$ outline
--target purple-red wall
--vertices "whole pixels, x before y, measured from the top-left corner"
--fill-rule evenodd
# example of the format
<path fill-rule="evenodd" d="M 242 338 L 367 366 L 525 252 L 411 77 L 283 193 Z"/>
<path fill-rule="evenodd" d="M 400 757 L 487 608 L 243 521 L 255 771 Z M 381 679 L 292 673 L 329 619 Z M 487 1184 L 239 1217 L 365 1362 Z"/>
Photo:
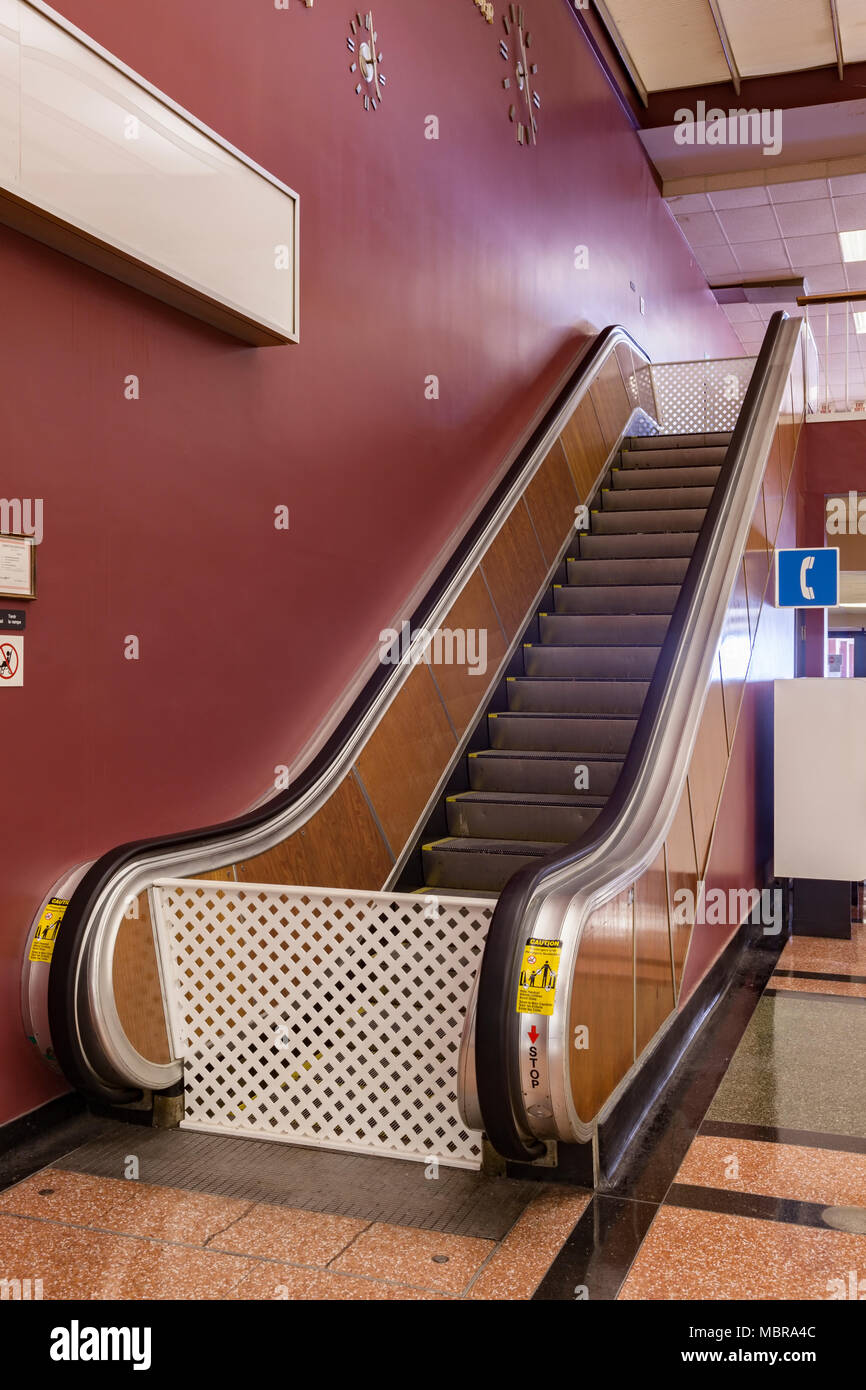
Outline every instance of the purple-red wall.
<path fill-rule="evenodd" d="M 636 139 L 564 0 L 526 0 L 542 102 L 538 148 L 519 148 L 508 120 L 499 21 L 489 27 L 471 0 L 377 0 L 375 16 L 388 84 L 382 109 L 366 114 L 354 92 L 346 41 L 353 6 L 255 0 L 151 0 L 141 5 L 55 0 L 61 13 L 301 194 L 301 346 L 254 350 L 1 227 L 3 496 L 44 498 L 46 531 L 39 553 L 39 597 L 28 614 L 25 688 L 2 694 L 4 823 L 0 905 L 0 1123 L 35 1106 L 59 1089 L 23 1041 L 17 1006 L 24 936 L 38 901 L 62 872 L 124 840 L 201 824 L 242 811 L 304 746 L 480 494 L 582 337 L 613 321 L 625 324 L 656 360 L 739 354 L 738 345 L 659 194 Z M 272 511 L 281 503 L 291 510 L 291 531 L 275 532 Z M 124 400 L 124 377 L 140 376 L 141 400 Z M 122 657 L 129 633 L 140 638 L 140 661 Z M 440 377 L 440 401 L 425 400 L 426 375 Z M 573 268 L 578 244 L 589 246 L 590 270 Z M 440 118 L 440 140 L 425 140 L 425 117 Z"/>

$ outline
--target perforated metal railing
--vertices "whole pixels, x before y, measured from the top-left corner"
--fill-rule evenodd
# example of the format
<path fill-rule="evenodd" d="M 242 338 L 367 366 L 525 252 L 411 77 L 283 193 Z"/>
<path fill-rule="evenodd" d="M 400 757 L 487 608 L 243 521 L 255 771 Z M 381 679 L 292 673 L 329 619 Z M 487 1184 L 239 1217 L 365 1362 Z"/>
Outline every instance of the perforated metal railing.
<path fill-rule="evenodd" d="M 628 380 L 632 400 L 656 420 L 660 433 L 667 435 L 730 432 L 736 423 L 754 367 L 755 358 L 732 358 L 726 359 L 655 364 L 638 368 Z"/>
<path fill-rule="evenodd" d="M 465 1016 L 494 904 L 492 900 L 183 880 L 159 880 L 150 892 L 173 1054 L 184 1062 L 184 1128 L 261 1137 L 292 1143 L 479 1168 L 482 1136 L 463 1125 L 457 1102 L 458 1061 Z"/>

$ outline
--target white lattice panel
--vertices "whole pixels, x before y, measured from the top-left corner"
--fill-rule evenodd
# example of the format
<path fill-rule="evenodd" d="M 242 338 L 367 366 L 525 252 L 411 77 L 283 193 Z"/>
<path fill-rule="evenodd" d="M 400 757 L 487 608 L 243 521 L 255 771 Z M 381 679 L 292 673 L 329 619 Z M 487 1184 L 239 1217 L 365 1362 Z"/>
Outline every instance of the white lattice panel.
<path fill-rule="evenodd" d="M 153 904 L 174 1054 L 184 1061 L 185 1127 L 261 1137 L 342 1150 L 438 1161 L 453 1166 L 480 1167 L 481 1136 L 462 1125 L 457 1102 L 458 1059 L 465 1015 L 494 903 L 487 900 L 165 879 L 153 887 Z"/>
<path fill-rule="evenodd" d="M 654 364 L 650 369 L 656 417 L 661 434 L 715 433 L 732 431 L 736 423 L 754 367 L 753 357 L 680 363 Z"/>

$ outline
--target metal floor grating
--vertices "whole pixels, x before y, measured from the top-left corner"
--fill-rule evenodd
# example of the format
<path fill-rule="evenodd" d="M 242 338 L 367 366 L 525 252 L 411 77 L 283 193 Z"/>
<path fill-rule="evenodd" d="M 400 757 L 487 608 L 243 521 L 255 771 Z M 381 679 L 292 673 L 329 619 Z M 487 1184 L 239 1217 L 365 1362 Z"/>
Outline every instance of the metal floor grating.
<path fill-rule="evenodd" d="M 272 1144 L 268 1141 L 112 1123 L 102 1134 L 54 1162 L 52 1167 L 109 1178 L 123 1178 L 128 1155 L 136 1155 L 140 1182 L 386 1223 L 492 1240 L 502 1240 L 539 1189 L 537 1182 L 489 1177 L 462 1169 L 440 1167 L 438 1178 L 425 1178 L 425 1165 L 412 1161 Z"/>

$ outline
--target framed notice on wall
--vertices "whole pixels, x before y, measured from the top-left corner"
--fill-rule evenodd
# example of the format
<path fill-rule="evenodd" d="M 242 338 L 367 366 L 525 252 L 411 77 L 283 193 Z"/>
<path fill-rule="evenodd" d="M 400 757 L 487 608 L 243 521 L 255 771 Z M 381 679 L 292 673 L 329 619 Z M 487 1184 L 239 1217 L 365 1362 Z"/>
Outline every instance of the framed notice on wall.
<path fill-rule="evenodd" d="M 9 535 L 0 535 L 0 597 L 13 597 L 21 599 L 31 599 L 36 597 L 36 545 L 34 539 Z"/>

